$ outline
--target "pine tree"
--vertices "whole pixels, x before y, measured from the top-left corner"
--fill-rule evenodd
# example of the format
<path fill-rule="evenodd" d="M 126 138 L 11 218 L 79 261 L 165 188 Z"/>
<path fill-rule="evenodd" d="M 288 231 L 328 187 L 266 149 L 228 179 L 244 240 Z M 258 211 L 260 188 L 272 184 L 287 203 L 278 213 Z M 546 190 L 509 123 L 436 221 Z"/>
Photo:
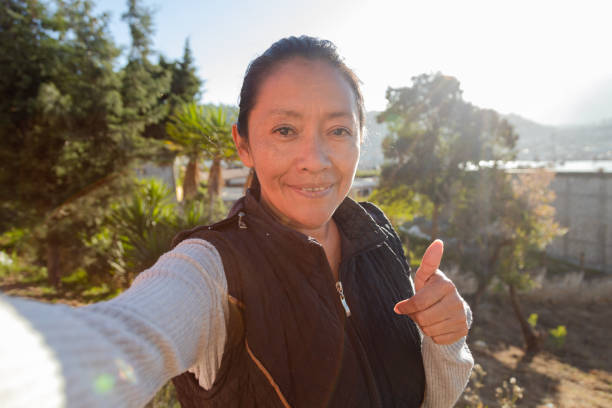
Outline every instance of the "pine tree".
<path fill-rule="evenodd" d="M 32 228 L 35 246 L 44 243 L 39 252 L 47 264 L 50 280 L 57 285 L 61 274 L 63 259 L 70 259 L 69 252 L 78 254 L 79 236 L 94 223 L 101 206 L 99 201 L 81 199 L 94 191 L 102 191 L 128 163 L 132 154 L 131 147 L 137 142 L 122 129 L 121 80 L 112 67 L 120 52 L 111 39 L 107 29 L 108 15 L 92 15 L 93 4 L 88 0 L 56 1 L 52 8 L 36 0 L 23 1 L 9 1 L 0 17 L 1 93 L 12 97 L 0 100 L 0 161 L 2 165 L 0 171 L 2 214 L 0 222 L 0 232 L 19 227 Z"/>
<path fill-rule="evenodd" d="M 169 107 L 165 101 L 170 88 L 171 73 L 158 64 L 151 63 L 150 59 L 153 55 L 151 48 L 152 42 L 151 38 L 153 33 L 152 12 L 137 0 L 127 0 L 128 11 L 122 15 L 123 20 L 128 24 L 132 41 L 127 64 L 122 72 L 122 98 L 124 106 L 123 119 L 128 131 L 133 135 L 142 135 L 148 125 L 154 125 L 164 120 L 169 112 Z"/>

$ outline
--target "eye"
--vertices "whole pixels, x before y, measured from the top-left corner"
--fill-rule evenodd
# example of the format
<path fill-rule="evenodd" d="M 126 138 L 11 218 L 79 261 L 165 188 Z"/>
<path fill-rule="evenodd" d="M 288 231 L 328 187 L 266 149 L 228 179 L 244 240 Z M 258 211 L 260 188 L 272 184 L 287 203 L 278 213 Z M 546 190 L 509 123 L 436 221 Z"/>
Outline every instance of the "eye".
<path fill-rule="evenodd" d="M 295 133 L 293 129 L 290 127 L 286 126 L 282 126 L 277 128 L 273 131 L 273 133 L 277 133 L 281 135 L 282 136 L 290 136 Z"/>
<path fill-rule="evenodd" d="M 336 136 L 351 136 L 351 132 L 348 129 L 344 128 L 340 127 L 342 128 L 337 128 L 333 130 L 332 131 L 331 133 Z"/>

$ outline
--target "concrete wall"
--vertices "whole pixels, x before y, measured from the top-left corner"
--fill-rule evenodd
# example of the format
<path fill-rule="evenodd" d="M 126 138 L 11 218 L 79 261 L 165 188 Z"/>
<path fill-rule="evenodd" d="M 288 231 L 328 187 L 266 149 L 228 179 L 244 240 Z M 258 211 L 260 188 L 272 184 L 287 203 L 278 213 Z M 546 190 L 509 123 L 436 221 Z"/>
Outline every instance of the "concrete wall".
<path fill-rule="evenodd" d="M 554 204 L 556 209 L 556 219 L 562 226 L 568 228 L 568 232 L 562 237 L 558 238 L 547 248 L 547 252 L 552 256 L 569 261 L 578 265 L 582 263 L 587 267 L 612 273 L 612 173 L 557 173 L 551 187 L 555 192 L 557 196 Z"/>

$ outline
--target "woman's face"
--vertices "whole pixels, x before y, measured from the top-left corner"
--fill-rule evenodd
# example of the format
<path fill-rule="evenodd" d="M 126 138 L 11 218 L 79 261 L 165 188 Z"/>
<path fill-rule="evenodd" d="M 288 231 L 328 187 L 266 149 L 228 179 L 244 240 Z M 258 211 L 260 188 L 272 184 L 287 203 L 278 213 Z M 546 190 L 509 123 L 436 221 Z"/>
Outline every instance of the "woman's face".
<path fill-rule="evenodd" d="M 282 221 L 298 230 L 312 230 L 325 226 L 350 189 L 360 154 L 360 130 L 357 105 L 351 86 L 333 66 L 323 61 L 294 58 L 282 63 L 273 69 L 259 87 L 255 105 L 249 115 L 248 128 L 249 135 L 248 144 L 233 131 L 240 156 L 245 165 L 255 169 L 261 186 L 261 199 Z"/>

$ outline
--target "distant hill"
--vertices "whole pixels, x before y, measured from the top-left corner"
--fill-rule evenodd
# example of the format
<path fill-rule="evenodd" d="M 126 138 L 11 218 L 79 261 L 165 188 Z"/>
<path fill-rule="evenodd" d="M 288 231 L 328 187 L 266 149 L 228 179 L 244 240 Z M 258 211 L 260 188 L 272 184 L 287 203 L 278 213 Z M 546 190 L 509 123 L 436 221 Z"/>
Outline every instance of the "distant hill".
<path fill-rule="evenodd" d="M 612 119 L 598 124 L 574 126 L 552 126 L 542 125 L 515 114 L 510 114 L 504 116 L 514 127 L 519 136 L 517 144 L 518 159 L 525 160 L 608 160 L 612 159 Z"/>
<path fill-rule="evenodd" d="M 512 124 L 519 135 L 519 139 L 517 143 L 518 159 L 523 160 L 565 161 L 570 160 L 612 160 L 612 119 L 597 124 L 569 126 L 555 126 L 543 125 L 515 114 L 502 115 Z M 365 169 L 376 168 L 382 164 L 384 160 L 381 144 L 388 131 L 386 125 L 377 123 L 376 118 L 380 111 L 369 111 L 366 116 L 366 139 L 362 148 L 359 169 Z"/>

